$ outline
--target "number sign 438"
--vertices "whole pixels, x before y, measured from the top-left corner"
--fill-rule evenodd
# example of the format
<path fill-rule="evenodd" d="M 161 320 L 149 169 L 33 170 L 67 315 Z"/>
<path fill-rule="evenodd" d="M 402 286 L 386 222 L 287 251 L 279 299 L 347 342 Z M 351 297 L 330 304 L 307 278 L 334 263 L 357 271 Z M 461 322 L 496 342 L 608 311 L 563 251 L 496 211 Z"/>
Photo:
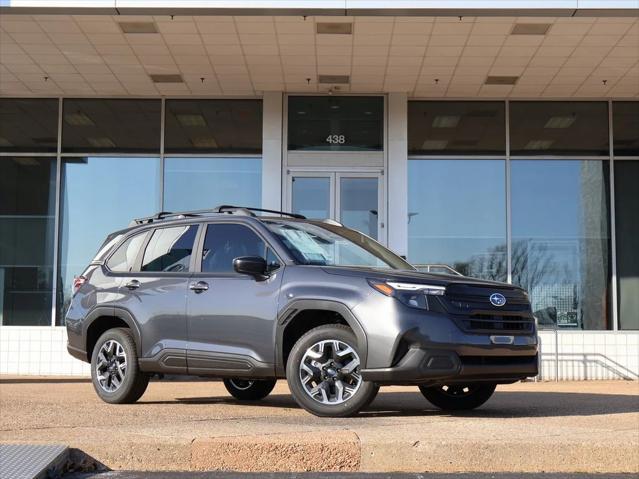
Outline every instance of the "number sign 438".
<path fill-rule="evenodd" d="M 331 135 L 327 136 L 326 141 L 327 143 L 334 144 L 345 144 L 346 140 L 345 135 L 340 135 L 334 134 L 336 135 Z"/>

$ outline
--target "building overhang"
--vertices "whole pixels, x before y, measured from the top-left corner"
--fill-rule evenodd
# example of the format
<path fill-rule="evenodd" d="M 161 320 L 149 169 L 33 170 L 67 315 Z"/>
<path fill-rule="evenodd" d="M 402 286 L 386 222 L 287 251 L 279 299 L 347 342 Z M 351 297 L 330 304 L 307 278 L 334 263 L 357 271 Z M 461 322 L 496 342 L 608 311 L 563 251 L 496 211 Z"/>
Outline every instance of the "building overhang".
<path fill-rule="evenodd" d="M 171 0 L 0 0 L 0 13 L 49 14 L 166 15 L 273 15 L 382 16 L 386 15 L 399 16 L 417 15 L 422 16 L 603 16 L 639 15 L 639 8 L 636 0 L 450 0 L 446 2 L 439 0 L 300 0 L 182 0 L 178 2 Z M 441 7 L 445 2 L 446 8 Z"/>

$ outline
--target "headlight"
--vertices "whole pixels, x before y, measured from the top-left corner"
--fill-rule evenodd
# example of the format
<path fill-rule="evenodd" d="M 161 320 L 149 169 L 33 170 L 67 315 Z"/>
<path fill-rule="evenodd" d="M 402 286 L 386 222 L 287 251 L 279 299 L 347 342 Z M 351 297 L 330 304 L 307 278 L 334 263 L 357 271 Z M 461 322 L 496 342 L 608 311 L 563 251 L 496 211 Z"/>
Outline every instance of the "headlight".
<path fill-rule="evenodd" d="M 445 286 L 432 285 L 426 284 L 407 283 L 397 282 L 384 282 L 373 280 L 369 280 L 369 284 L 377 291 L 387 296 L 392 296 L 396 298 L 401 302 L 410 307 L 429 310 L 428 296 L 440 296 L 445 294 Z"/>

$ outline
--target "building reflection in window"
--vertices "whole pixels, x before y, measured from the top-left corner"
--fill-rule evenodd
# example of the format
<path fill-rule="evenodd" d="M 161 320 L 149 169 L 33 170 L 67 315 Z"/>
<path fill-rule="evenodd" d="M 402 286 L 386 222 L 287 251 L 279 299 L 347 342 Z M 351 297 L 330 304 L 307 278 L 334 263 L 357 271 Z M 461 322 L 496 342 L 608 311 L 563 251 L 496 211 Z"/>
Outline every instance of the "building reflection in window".
<path fill-rule="evenodd" d="M 542 326 L 551 327 L 598 330 L 611 328 L 609 309 L 610 283 L 609 186 L 609 161 L 588 160 L 512 160 L 511 165 L 512 228 L 512 281 L 529 291 L 534 312 Z"/>
<path fill-rule="evenodd" d="M 507 281 L 505 170 L 505 160 L 409 160 L 408 177 L 408 208 L 409 212 L 408 235 L 408 261 L 424 269 L 425 265 L 444 264 L 453 268 L 461 274 L 481 278 L 503 281 Z"/>

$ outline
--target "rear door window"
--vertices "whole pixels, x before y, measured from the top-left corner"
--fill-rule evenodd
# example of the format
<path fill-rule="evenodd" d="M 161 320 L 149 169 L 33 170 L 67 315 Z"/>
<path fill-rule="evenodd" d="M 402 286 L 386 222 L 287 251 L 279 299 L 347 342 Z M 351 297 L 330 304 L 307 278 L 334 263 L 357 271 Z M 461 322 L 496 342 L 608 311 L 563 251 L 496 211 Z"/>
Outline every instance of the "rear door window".
<path fill-rule="evenodd" d="M 188 272 L 198 225 L 186 225 L 184 226 L 158 229 L 154 231 L 145 251 L 142 263 L 142 272 Z"/>
<path fill-rule="evenodd" d="M 135 261 L 139 252 L 140 248 L 144 243 L 147 236 L 147 232 L 135 235 L 127 239 L 111 256 L 106 263 L 109 269 L 114 272 L 132 272 L 135 265 Z"/>

